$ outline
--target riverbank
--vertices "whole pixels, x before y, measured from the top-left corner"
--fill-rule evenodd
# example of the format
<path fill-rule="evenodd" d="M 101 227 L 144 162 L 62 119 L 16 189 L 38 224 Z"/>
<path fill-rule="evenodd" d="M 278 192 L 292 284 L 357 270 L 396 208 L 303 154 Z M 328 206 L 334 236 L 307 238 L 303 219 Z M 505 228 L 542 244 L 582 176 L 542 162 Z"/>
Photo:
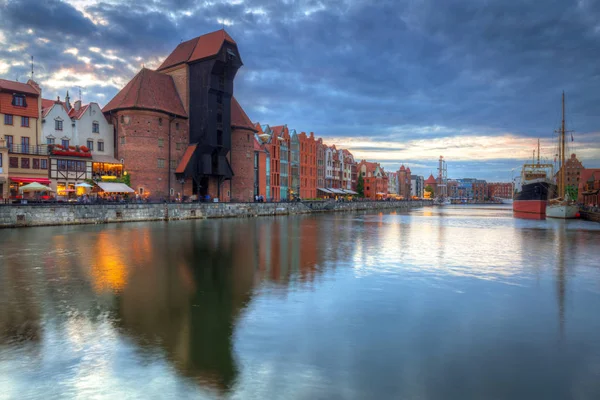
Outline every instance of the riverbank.
<path fill-rule="evenodd" d="M 345 202 L 321 201 L 308 201 L 289 203 L 192 203 L 136 204 L 60 204 L 38 205 L 16 205 L 0 207 L 0 228 L 7 228 L 60 225 L 93 224 L 127 222 L 216 218 L 242 218 L 264 216 L 291 215 L 324 212 L 340 212 L 366 210 L 384 210 L 395 209 L 402 210 L 429 205 L 429 201 L 367 201 Z"/>

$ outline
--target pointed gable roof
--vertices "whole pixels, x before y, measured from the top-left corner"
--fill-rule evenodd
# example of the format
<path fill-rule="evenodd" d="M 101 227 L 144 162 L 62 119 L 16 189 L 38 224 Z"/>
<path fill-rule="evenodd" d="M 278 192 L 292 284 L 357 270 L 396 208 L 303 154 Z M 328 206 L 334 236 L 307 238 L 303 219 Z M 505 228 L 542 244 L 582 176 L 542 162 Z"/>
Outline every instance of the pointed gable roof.
<path fill-rule="evenodd" d="M 73 119 L 80 119 L 82 115 L 86 112 L 90 105 L 88 104 L 86 105 L 81 105 L 78 111 L 73 106 L 68 112 L 69 117 Z"/>
<path fill-rule="evenodd" d="M 15 92 L 33 95 L 35 96 L 39 96 L 40 92 L 32 85 L 28 82 L 29 83 L 24 83 L 2 79 L 0 79 L 0 91 L 11 92 Z"/>
<path fill-rule="evenodd" d="M 236 99 L 232 96 L 231 103 L 231 125 L 233 129 L 241 129 L 248 130 L 254 132 L 258 132 L 258 131 Z"/>
<path fill-rule="evenodd" d="M 431 173 L 430 176 L 424 183 L 427 184 L 436 184 L 437 182 L 433 175 Z"/>
<path fill-rule="evenodd" d="M 231 37 L 224 29 L 222 29 L 195 38 L 179 44 L 165 60 L 157 70 L 160 71 L 183 63 L 196 61 L 214 56 L 219 52 L 224 42 L 226 41 L 232 44 L 237 45 L 235 41 Z"/>
<path fill-rule="evenodd" d="M 172 78 L 170 75 L 164 74 L 144 68 L 101 110 L 104 112 L 114 111 L 124 109 L 143 109 L 163 112 L 176 115 L 182 117 L 188 117 L 186 113 Z"/>

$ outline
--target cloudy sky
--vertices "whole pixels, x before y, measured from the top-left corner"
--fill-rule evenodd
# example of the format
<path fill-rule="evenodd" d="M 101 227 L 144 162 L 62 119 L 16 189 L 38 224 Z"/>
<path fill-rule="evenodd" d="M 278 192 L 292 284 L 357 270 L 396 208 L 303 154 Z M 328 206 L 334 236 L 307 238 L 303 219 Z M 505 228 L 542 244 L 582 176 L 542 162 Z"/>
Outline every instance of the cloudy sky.
<path fill-rule="evenodd" d="M 31 54 L 35 60 L 35 77 L 42 85 L 45 98 L 63 97 L 67 88 L 74 98 L 80 86 L 84 102 L 96 101 L 104 106 L 143 66 L 155 68 L 179 42 L 224 27 L 237 42 L 244 64 L 236 79 L 235 95 L 253 120 L 273 125 L 285 124 L 299 131 L 313 131 L 327 142 L 349 148 L 356 156 L 382 162 L 388 169 L 397 169 L 401 162 L 410 165 L 413 171 L 425 175 L 435 171 L 437 157 L 445 155 L 450 177 L 474 177 L 492 180 L 510 180 L 510 170 L 530 157 L 539 137 L 542 141 L 542 155 L 552 159 L 555 152 L 554 130 L 560 125 L 560 91 L 567 92 L 567 123 L 574 132 L 573 148 L 587 167 L 600 167 L 600 69 L 597 59 L 600 49 L 600 6 L 597 1 L 531 0 L 391 0 L 364 1 L 330 0 L 136 0 L 85 0 L 65 2 L 57 0 L 0 0 L 0 78 L 28 80 Z"/>

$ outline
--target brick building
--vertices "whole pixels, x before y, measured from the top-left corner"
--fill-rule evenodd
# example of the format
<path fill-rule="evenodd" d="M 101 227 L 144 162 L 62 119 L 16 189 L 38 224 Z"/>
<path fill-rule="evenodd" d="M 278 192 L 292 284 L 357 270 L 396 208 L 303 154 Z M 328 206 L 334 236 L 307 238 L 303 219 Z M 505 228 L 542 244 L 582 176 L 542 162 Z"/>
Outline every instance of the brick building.
<path fill-rule="evenodd" d="M 475 180 L 472 185 L 473 195 L 473 200 L 476 202 L 483 202 L 487 200 L 488 200 L 488 195 L 487 182 L 482 180 Z"/>
<path fill-rule="evenodd" d="M 231 113 L 233 90 L 233 81 L 238 70 L 243 65 L 236 43 L 225 30 L 218 30 L 179 44 L 156 71 L 144 69 L 102 109 L 115 128 L 115 156 L 124 160 L 126 170 L 130 172 L 132 185 L 139 193 L 157 198 L 172 197 L 176 188 L 183 182 L 185 194 L 229 200 L 232 191 L 237 193 L 232 182 L 224 184 L 233 178 L 234 172 L 231 166 L 232 136 Z M 250 162 L 254 147 L 252 141 L 248 139 L 251 134 L 245 133 L 246 141 L 236 139 L 236 145 L 243 143 L 245 150 L 250 149 Z M 243 198 L 251 192 L 242 186 Z M 246 181 L 239 179 L 240 183 L 244 186 Z"/>
<path fill-rule="evenodd" d="M 589 205 L 596 206 L 600 205 L 600 169 L 583 169 L 581 171 L 578 189 L 578 202 L 587 206 Z"/>
<path fill-rule="evenodd" d="M 257 130 L 235 98 L 232 96 L 231 105 L 231 151 L 229 157 L 230 165 L 233 171 L 233 175 L 230 181 L 230 200 L 249 202 L 254 200 L 258 189 L 256 180 L 258 172 L 259 154 L 255 154 L 255 134 Z"/>
<path fill-rule="evenodd" d="M 300 170 L 300 198 L 309 198 L 313 199 L 317 197 L 317 143 L 315 139 L 313 131 L 308 136 L 304 131 L 298 136 L 300 152 L 299 154 Z"/>
<path fill-rule="evenodd" d="M 269 155 L 265 146 L 260 143 L 258 136 L 254 136 L 253 140 L 254 144 L 254 196 L 263 196 L 264 199 L 267 199 L 268 188 L 270 179 L 268 167 L 269 163 Z"/>
<path fill-rule="evenodd" d="M 488 193 L 487 196 L 490 199 L 513 199 L 513 184 L 509 182 L 491 182 L 487 184 Z"/>
<path fill-rule="evenodd" d="M 379 163 L 368 162 L 362 159 L 357 166 L 358 173 L 363 176 L 364 184 L 364 197 L 374 200 L 379 199 L 387 195 L 388 191 L 388 178 L 383 169 Z"/>
<path fill-rule="evenodd" d="M 189 141 L 188 122 L 187 113 L 175 86 L 173 78 L 169 75 L 143 68 L 103 109 L 107 120 L 115 127 L 115 157 L 123 160 L 124 166 L 130 177 L 132 187 L 141 197 L 166 198 L 174 196 L 176 187 L 180 191 L 181 185 L 175 175 L 176 168 L 185 154 Z M 191 180 L 188 180 L 183 194 L 191 195 L 192 189 Z"/>
<path fill-rule="evenodd" d="M 577 188 L 579 185 L 581 173 L 584 169 L 584 167 L 581 162 L 577 159 L 576 154 L 571 154 L 571 158 L 567 159 L 564 165 L 566 178 L 566 187 L 572 187 Z M 562 173 L 562 167 L 557 173 L 557 178 Z"/>
<path fill-rule="evenodd" d="M 324 141 L 320 138 L 316 140 L 317 162 L 317 188 L 326 188 L 325 175 L 325 153 L 327 146 L 322 142 Z"/>
<path fill-rule="evenodd" d="M 429 177 L 424 181 L 424 191 L 429 185 L 433 191 L 431 195 L 433 197 L 435 197 L 437 190 L 437 181 L 433 175 L 431 173 Z"/>
<path fill-rule="evenodd" d="M 398 180 L 397 186 L 398 194 L 404 198 L 407 199 L 411 197 L 411 173 L 410 168 L 406 168 L 403 164 L 397 172 L 397 182 Z"/>

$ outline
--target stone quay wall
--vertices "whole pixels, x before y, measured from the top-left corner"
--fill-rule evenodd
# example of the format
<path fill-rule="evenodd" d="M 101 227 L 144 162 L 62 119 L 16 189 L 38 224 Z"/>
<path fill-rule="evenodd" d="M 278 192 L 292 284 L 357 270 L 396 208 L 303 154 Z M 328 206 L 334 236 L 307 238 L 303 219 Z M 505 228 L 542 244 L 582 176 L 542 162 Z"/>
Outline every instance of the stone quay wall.
<path fill-rule="evenodd" d="M 231 218 L 288 215 L 328 212 L 392 210 L 403 210 L 430 205 L 430 201 L 396 201 L 392 202 L 384 201 L 375 202 L 369 201 L 345 202 L 321 201 L 307 201 L 305 202 L 277 203 L 192 203 L 136 204 L 67 204 L 19 205 L 0 206 L 0 228 L 6 228 L 59 225 L 92 224 L 147 221 L 217 218 Z"/>

